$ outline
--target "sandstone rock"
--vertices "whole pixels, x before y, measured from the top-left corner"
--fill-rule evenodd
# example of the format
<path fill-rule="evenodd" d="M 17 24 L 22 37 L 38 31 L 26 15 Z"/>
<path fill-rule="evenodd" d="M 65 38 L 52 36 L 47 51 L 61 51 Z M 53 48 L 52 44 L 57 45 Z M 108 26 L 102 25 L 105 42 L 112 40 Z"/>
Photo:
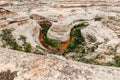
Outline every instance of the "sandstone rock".
<path fill-rule="evenodd" d="M 67 60 L 63 58 L 58 56 L 48 55 L 42 55 L 44 56 L 39 55 L 35 55 L 30 53 L 31 54 L 16 51 L 0 48 L 0 79 L 3 80 L 11 78 L 15 80 L 30 80 L 28 79 L 35 80 L 70 80 L 109 80 L 120 80 L 120 69 L 118 68 L 106 67 L 102 66 L 98 66 L 81 63 L 75 62 L 76 61 Z M 6 74 L 5 76 L 3 75 Z M 18 55 L 19 53 L 19 57 Z"/>
<path fill-rule="evenodd" d="M 120 47 L 118 47 L 116 52 L 119 54 L 120 54 Z"/>
<path fill-rule="evenodd" d="M 57 40 L 63 42 L 65 42 L 69 40 L 70 39 L 70 35 L 71 29 L 69 26 L 71 25 L 65 25 L 53 24 L 49 30 L 48 31 L 47 36 L 52 39 Z"/>
<path fill-rule="evenodd" d="M 22 35 L 26 37 L 26 42 L 30 43 L 33 47 L 37 47 L 35 46 L 40 45 L 38 37 L 39 35 L 40 27 L 35 21 L 29 20 L 20 20 L 22 21 L 18 20 L 20 22 L 15 21 L 14 20 L 12 24 L 9 24 L 5 27 L 0 30 L 5 29 L 12 29 L 10 28 L 16 29 L 12 31 L 13 36 L 19 45 L 22 45 L 21 41 L 19 39 L 21 34 Z"/>
<path fill-rule="evenodd" d="M 113 39 L 117 39 L 118 38 L 116 34 L 111 30 L 105 26 L 100 22 L 90 22 L 90 25 L 85 28 L 81 30 L 82 33 L 85 38 L 86 39 L 90 38 L 86 36 L 90 35 L 97 40 L 97 42 L 101 43 L 102 42 L 106 41 L 107 39 L 109 41 Z"/>
<path fill-rule="evenodd" d="M 86 27 L 81 30 L 83 36 L 88 43 L 92 40 L 101 43 L 98 47 L 93 53 L 97 54 L 98 53 L 109 53 L 110 50 L 108 48 L 109 46 L 117 49 L 115 52 L 119 53 L 120 51 L 119 43 L 120 27 L 120 20 L 119 22 L 120 14 L 120 2 L 117 2 L 117 0 L 91 0 L 57 0 L 21 0 L 20 4 L 18 0 L 17 2 L 11 0 L 10 4 L 8 7 L 8 3 L 4 0 L 0 1 L 1 13 L 0 18 L 0 30 L 13 27 L 15 29 L 12 33 L 16 40 L 18 44 L 22 45 L 22 44 L 18 39 L 20 35 L 23 35 L 27 37 L 27 42 L 31 43 L 34 48 L 37 44 L 41 46 L 38 40 L 39 33 L 39 29 L 43 26 L 40 26 L 44 21 L 49 23 L 50 28 L 47 34 L 48 37 L 62 42 L 66 42 L 70 37 L 70 32 L 74 25 L 78 24 L 82 22 L 88 22 L 89 24 L 90 25 Z M 120 80 L 120 69 L 118 68 L 91 65 L 77 62 L 65 59 L 57 56 L 51 55 L 46 55 L 42 56 L 40 55 L 28 54 L 21 52 L 14 51 L 0 48 L 0 80 L 7 78 L 11 79 L 20 80 L 74 80 Z M 107 62 L 112 61 L 113 56 L 112 55 L 108 56 L 101 60 L 101 62 Z M 96 21 L 94 20 L 98 17 L 104 18 L 100 21 Z M 12 11 L 14 11 L 18 15 L 14 15 Z M 15 17 L 9 18 L 7 17 L 11 16 L 12 15 Z M 29 19 L 32 14 L 33 19 Z M 7 4 L 7 5 L 2 6 L 1 5 L 2 4 Z M 36 1 L 38 5 L 36 5 L 35 7 Z M 38 19 L 38 25 L 36 22 Z M 3 18 L 7 18 L 8 19 L 1 19 Z M 1 27 L 1 25 L 4 26 L 6 27 Z"/>
<path fill-rule="evenodd" d="M 46 27 L 51 27 L 52 24 L 49 20 L 42 16 L 36 14 L 32 14 L 30 17 L 36 21 L 42 28 L 48 26 Z M 45 24 L 46 24 L 46 25 L 45 26 Z"/>
<path fill-rule="evenodd" d="M 15 13 L 10 11 L 3 8 L 0 8 L 0 19 L 3 18 L 5 18 L 15 15 Z"/>
<path fill-rule="evenodd" d="M 114 39 L 110 41 L 106 44 L 106 45 L 114 49 L 120 45 L 120 39 Z"/>
<path fill-rule="evenodd" d="M 0 0 L 0 5 L 3 5 L 1 6 L 5 5 L 9 5 L 10 4 L 10 0 Z"/>

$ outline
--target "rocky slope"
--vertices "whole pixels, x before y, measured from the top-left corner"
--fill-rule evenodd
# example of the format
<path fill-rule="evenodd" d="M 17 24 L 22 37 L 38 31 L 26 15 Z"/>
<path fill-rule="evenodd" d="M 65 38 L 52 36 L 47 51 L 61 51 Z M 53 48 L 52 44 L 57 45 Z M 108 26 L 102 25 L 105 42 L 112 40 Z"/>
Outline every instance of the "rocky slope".
<path fill-rule="evenodd" d="M 29 53 L 30 54 L 11 50 L 0 48 L 0 80 L 120 80 L 120 69 L 118 68 L 107 67 L 84 64 L 85 63 L 80 63 L 73 61 L 64 59 L 63 57 L 51 55 L 36 55 Z"/>
<path fill-rule="evenodd" d="M 57 54 L 62 51 L 64 57 L 78 61 L 94 64 L 114 66 L 120 67 L 120 25 L 120 2 L 117 0 L 86 0 L 31 0 L 0 0 L 0 46 L 3 47 L 17 50 L 22 51 L 35 53 L 40 54 L 45 54 L 52 53 Z M 18 73 L 14 70 L 7 71 L 8 67 L 3 63 L 4 67 L 1 66 L 1 72 L 0 76 L 2 73 L 7 74 L 6 72 L 13 76 L 17 73 L 18 77 L 15 78 L 15 80 L 20 80 L 25 79 L 29 80 L 29 78 L 32 80 L 39 80 L 39 78 L 42 80 L 69 80 L 75 80 L 79 79 L 86 80 L 119 80 L 119 72 L 118 74 L 119 69 L 115 68 L 100 67 L 98 66 L 88 65 L 67 60 L 52 56 L 53 55 L 44 56 L 28 54 L 20 54 L 22 56 L 18 56 L 12 57 L 20 52 L 13 51 L 13 53 L 10 51 L 7 56 L 5 50 L 1 48 L 2 53 L 0 57 L 4 57 L 0 61 L 7 62 L 10 60 L 10 65 L 14 68 L 20 68 L 23 72 L 19 70 Z M 82 41 L 84 45 L 83 46 L 81 42 L 78 46 L 71 47 L 76 49 L 69 53 L 63 53 L 69 45 L 67 44 L 72 44 L 73 46 L 72 40 L 73 38 L 71 34 L 74 29 L 76 25 L 88 25 L 84 27 L 81 27 L 76 35 L 78 34 L 81 36 L 78 41 Z M 49 43 L 53 41 L 52 45 L 54 45 L 58 50 L 50 46 L 44 46 L 47 45 L 44 41 L 45 38 L 51 40 L 47 42 Z M 28 70 L 23 74 L 24 70 L 28 69 L 30 66 L 34 73 Z M 69 68 L 70 72 L 67 70 L 67 72 L 62 71 L 64 68 Z M 52 74 L 56 74 L 53 78 L 49 76 Z M 37 65 L 37 69 L 33 69 L 32 65 L 36 67 Z M 56 51 L 55 53 L 48 50 L 48 49 Z M 12 59 L 13 61 L 15 65 L 11 65 Z M 33 64 L 35 60 L 39 62 L 34 64 Z M 17 61 L 14 61 L 15 58 L 18 62 L 22 62 L 17 64 Z M 50 69 L 50 65 L 56 68 L 52 68 Z M 26 66 L 25 69 L 20 65 Z M 45 68 L 49 68 L 49 69 L 44 71 Z M 95 75 L 98 70 L 99 74 Z M 95 69 L 90 68 L 95 66 Z M 46 26 L 50 28 L 47 30 Z M 23 63 L 25 58 L 25 65 Z M 19 59 L 22 58 L 23 62 Z M 87 70 L 84 69 L 85 65 Z M 43 63 L 44 60 L 47 63 Z M 115 76 L 107 77 L 111 75 Z M 46 66 L 44 69 L 43 65 Z M 69 67 L 64 67 L 64 65 L 67 66 Z M 112 74 L 108 74 L 108 72 L 111 73 Z M 83 74 L 88 74 L 87 76 Z M 10 29 L 12 29 L 11 31 L 10 33 Z M 28 56 L 28 60 L 27 58 L 26 56 Z M 40 59 L 40 63 L 38 60 Z M 41 72 L 43 69 L 43 73 Z M 73 75 L 77 75 L 76 77 Z M 110 71 L 115 70 L 112 72 Z M 43 77 L 39 76 L 42 75 Z M 42 35 L 45 34 L 45 36 Z M 55 64 L 55 66 L 52 65 Z M 25 56 L 25 57 L 20 57 Z"/>

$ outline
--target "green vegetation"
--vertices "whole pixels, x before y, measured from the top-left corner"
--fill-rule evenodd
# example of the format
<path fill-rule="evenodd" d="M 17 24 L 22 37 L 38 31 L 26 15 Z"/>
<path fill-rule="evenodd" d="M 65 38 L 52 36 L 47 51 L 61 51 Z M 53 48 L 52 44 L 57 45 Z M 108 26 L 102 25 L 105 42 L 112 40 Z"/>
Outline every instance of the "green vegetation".
<path fill-rule="evenodd" d="M 81 28 L 83 28 L 89 25 L 85 23 L 81 23 L 79 24 L 74 26 L 73 30 L 72 28 L 71 35 L 70 33 L 72 40 L 71 38 L 70 44 L 69 44 L 67 49 L 63 55 L 64 57 L 68 58 L 72 58 L 74 60 L 83 62 L 88 63 L 96 62 L 94 60 L 90 59 L 91 60 L 84 58 L 88 53 L 88 49 L 85 45 L 85 40 L 81 33 Z"/>
<path fill-rule="evenodd" d="M 58 42 L 52 39 L 50 39 L 46 37 L 44 37 L 44 42 L 43 42 L 45 46 L 51 46 L 59 50 L 60 49 L 62 45 L 61 42 Z"/>
<path fill-rule="evenodd" d="M 31 44 L 30 43 L 26 43 L 23 49 L 24 49 L 24 52 L 31 52 L 32 48 Z"/>
<path fill-rule="evenodd" d="M 87 59 L 86 57 L 89 53 L 94 52 L 96 48 L 98 48 L 99 43 L 93 43 L 95 44 L 91 47 L 87 47 L 86 44 L 85 40 L 81 33 L 81 28 L 84 28 L 89 25 L 85 23 L 81 23 L 75 26 L 74 27 L 71 32 L 71 34 L 70 34 L 72 39 L 71 40 L 69 45 L 67 49 L 63 55 L 65 57 L 69 59 L 69 58 L 74 60 L 77 61 L 78 61 L 90 64 L 94 64 L 99 65 L 100 63 L 99 64 L 95 58 L 91 59 Z"/>
<path fill-rule="evenodd" d="M 26 42 L 26 36 L 25 38 L 22 34 L 19 39 L 20 40 L 22 40 L 24 44 L 23 45 L 23 46 L 18 45 L 12 34 L 12 31 L 15 29 L 6 29 L 2 30 L 2 33 L 0 34 L 1 40 L 2 38 L 2 43 L 3 43 L 2 47 L 7 47 L 14 50 L 22 51 L 27 52 L 31 52 L 32 48 L 31 44 Z"/>
<path fill-rule="evenodd" d="M 85 27 L 89 25 L 88 24 L 84 22 L 82 23 L 81 23 L 77 25 L 75 25 L 71 32 L 71 34 L 70 34 L 72 39 L 71 40 L 69 45 L 66 51 L 65 52 L 65 53 L 77 51 L 76 52 L 79 50 L 80 52 L 79 48 L 80 49 L 82 44 L 83 46 L 85 42 L 80 30 L 80 29 Z M 52 39 L 49 39 L 47 36 L 47 32 L 49 28 L 48 26 L 44 24 L 43 26 L 42 24 L 43 28 L 42 30 L 43 36 L 43 42 L 46 47 L 51 46 L 56 49 L 59 50 L 61 48 L 62 44 L 62 43 Z"/>
<path fill-rule="evenodd" d="M 114 59 L 115 60 L 114 64 L 116 67 L 120 67 L 120 56 L 115 56 Z"/>
<path fill-rule="evenodd" d="M 71 40 L 69 45 L 68 46 L 68 47 L 64 53 L 62 54 L 61 55 L 67 58 L 82 62 L 90 64 L 93 64 L 107 66 L 111 66 L 120 67 L 120 56 L 116 56 L 116 53 L 114 49 L 109 47 L 110 50 L 111 48 L 111 51 L 114 51 L 109 53 L 104 53 L 104 55 L 99 54 L 92 58 L 87 58 L 86 56 L 91 53 L 95 51 L 98 47 L 98 45 L 101 43 L 93 43 L 95 44 L 91 47 L 86 46 L 85 40 L 81 33 L 81 30 L 80 29 L 85 27 L 88 25 L 84 23 L 79 23 L 81 24 L 76 25 L 72 30 L 70 34 L 71 36 Z M 12 34 L 12 31 L 15 29 L 4 29 L 0 35 L 1 40 L 2 38 L 2 43 L 3 43 L 2 47 L 6 47 L 12 49 L 20 51 L 29 52 L 31 52 L 37 54 L 44 55 L 46 53 L 57 54 L 53 51 L 43 49 L 39 46 L 37 46 L 34 50 L 31 45 L 31 44 L 26 42 L 26 37 L 22 35 L 19 36 L 21 37 L 17 40 L 21 40 L 23 43 L 23 45 L 22 46 L 18 45 Z M 52 46 L 54 48 L 58 50 L 61 48 L 62 44 L 63 43 L 47 38 L 47 32 L 49 28 L 45 25 L 42 31 L 43 35 L 43 39 L 44 39 L 43 41 L 44 45 L 48 47 L 48 46 Z M 105 55 L 111 55 L 111 54 L 115 56 L 113 61 L 112 62 L 104 63 L 99 62 L 99 60 L 104 59 Z"/>
<path fill-rule="evenodd" d="M 22 44 L 23 48 L 22 48 L 24 52 L 31 52 L 32 51 L 32 47 L 31 44 L 26 42 L 26 37 L 22 35 L 19 36 L 21 37 L 17 40 L 22 40 L 23 42 L 23 46 Z"/>
<path fill-rule="evenodd" d="M 105 64 L 100 64 L 104 66 L 109 66 L 120 67 L 120 56 L 115 56 L 114 58 L 114 62 L 109 62 Z"/>
<path fill-rule="evenodd" d="M 22 48 L 18 45 L 13 37 L 12 33 L 10 32 L 14 29 L 4 29 L 6 30 L 2 30 L 2 34 L 0 34 L 0 36 L 2 39 L 3 46 L 1 47 L 8 47 L 12 49 L 21 51 Z"/>
<path fill-rule="evenodd" d="M 26 42 L 26 37 L 22 35 L 19 36 L 21 37 L 17 40 L 22 40 L 25 44 Z"/>
<path fill-rule="evenodd" d="M 49 28 L 48 26 L 44 24 L 43 26 L 44 26 L 42 30 L 43 36 L 43 40 L 44 38 L 43 42 L 46 47 L 51 46 L 56 49 L 59 50 L 61 48 L 62 44 L 62 43 L 55 40 L 51 39 L 47 37 L 47 32 Z"/>
<path fill-rule="evenodd" d="M 95 21 L 100 21 L 104 18 L 100 17 L 97 17 L 96 16 Z"/>
<path fill-rule="evenodd" d="M 86 50 L 88 50 L 88 52 L 93 52 L 99 47 L 97 46 L 101 43 L 95 42 L 97 43 L 94 43 L 94 45 Z"/>
<path fill-rule="evenodd" d="M 114 64 L 115 63 L 109 62 L 105 64 L 101 64 L 101 65 L 106 66 L 114 66 Z"/>
<path fill-rule="evenodd" d="M 83 53 L 84 49 L 82 46 L 84 46 L 85 42 L 84 38 L 81 33 L 81 30 L 80 29 L 85 27 L 89 25 L 85 23 L 81 23 L 77 25 L 75 25 L 70 34 L 71 38 L 72 38 L 68 47 L 66 51 L 65 52 L 65 53 L 68 52 L 66 53 L 71 52 L 77 52 L 82 51 Z"/>
<path fill-rule="evenodd" d="M 96 60 L 92 59 L 89 59 L 84 58 L 80 59 L 80 61 L 88 64 L 92 64 L 99 65 L 99 64 Z"/>
<path fill-rule="evenodd" d="M 83 23 L 80 23 L 74 26 L 74 29 L 79 29 L 87 27 L 89 24 L 85 22 L 81 22 Z"/>
<path fill-rule="evenodd" d="M 42 32 L 45 38 L 46 36 L 47 38 L 47 33 L 49 29 L 49 27 L 48 26 L 44 24 L 43 27 Z"/>

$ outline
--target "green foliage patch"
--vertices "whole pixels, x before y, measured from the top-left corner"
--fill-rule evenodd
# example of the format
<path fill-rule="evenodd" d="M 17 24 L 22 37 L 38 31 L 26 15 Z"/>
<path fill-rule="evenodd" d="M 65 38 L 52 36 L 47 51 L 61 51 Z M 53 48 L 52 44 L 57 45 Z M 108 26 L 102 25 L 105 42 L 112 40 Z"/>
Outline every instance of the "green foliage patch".
<path fill-rule="evenodd" d="M 2 47 L 7 47 L 14 50 L 22 51 L 27 52 L 31 52 L 32 48 L 31 44 L 26 42 L 26 37 L 22 35 L 20 36 L 19 40 L 22 40 L 24 44 L 23 45 L 23 46 L 18 45 L 12 34 L 12 31 L 15 29 L 6 29 L 2 30 L 2 33 L 0 34 L 1 40 L 2 38 L 2 43 L 3 43 Z"/>
<path fill-rule="evenodd" d="M 116 67 L 120 67 L 120 56 L 115 56 L 114 59 L 115 60 L 114 64 Z"/>
<path fill-rule="evenodd" d="M 43 35 L 43 42 L 46 47 L 51 46 L 58 50 L 61 48 L 62 44 L 62 43 L 55 40 L 51 39 L 47 37 L 47 33 L 50 27 L 44 24 L 43 27 L 42 31 Z"/>
<path fill-rule="evenodd" d="M 100 21 L 104 18 L 100 17 L 97 17 L 96 16 L 95 21 Z"/>
<path fill-rule="evenodd" d="M 81 23 L 79 24 L 74 26 L 74 27 L 71 31 L 70 35 L 72 39 L 71 40 L 69 45 L 66 51 L 65 52 L 65 53 L 68 52 L 66 53 L 71 52 L 79 52 L 80 49 L 83 50 L 85 49 L 81 48 L 81 46 L 84 46 L 85 42 L 85 40 L 81 33 L 81 28 L 83 28 L 89 25 L 85 23 Z"/>

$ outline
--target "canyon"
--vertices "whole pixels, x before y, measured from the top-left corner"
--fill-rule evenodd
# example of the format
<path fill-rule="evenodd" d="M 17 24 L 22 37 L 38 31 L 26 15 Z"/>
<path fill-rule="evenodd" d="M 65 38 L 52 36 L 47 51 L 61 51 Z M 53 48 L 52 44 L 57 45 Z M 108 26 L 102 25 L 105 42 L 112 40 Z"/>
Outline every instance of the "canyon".
<path fill-rule="evenodd" d="M 120 7 L 120 1 L 118 0 L 60 0 L 4 0 L 0 0 L 0 47 L 1 45 L 0 52 L 0 80 L 119 80 L 120 78 L 119 70 L 120 64 Z M 9 50 L 13 48 L 15 50 Z M 36 54 L 30 54 L 34 52 Z"/>

